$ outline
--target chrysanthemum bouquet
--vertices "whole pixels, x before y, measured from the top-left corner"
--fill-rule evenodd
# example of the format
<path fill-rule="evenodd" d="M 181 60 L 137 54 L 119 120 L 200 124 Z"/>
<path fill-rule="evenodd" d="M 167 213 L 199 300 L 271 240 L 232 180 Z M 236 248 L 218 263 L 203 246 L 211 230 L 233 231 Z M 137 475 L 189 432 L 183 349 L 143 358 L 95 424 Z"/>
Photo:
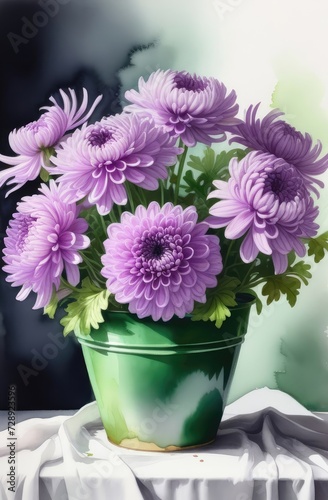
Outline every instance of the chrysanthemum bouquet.
<path fill-rule="evenodd" d="M 205 78 L 183 72 L 158 70 L 146 80 L 140 78 L 138 90 L 131 90 L 124 94 L 128 103 L 121 114 L 104 117 L 97 123 L 87 124 L 101 96 L 90 107 L 86 90 L 80 106 L 74 90 L 60 91 L 61 103 L 52 97 L 38 120 L 10 133 L 9 142 L 16 157 L 0 156 L 2 162 L 12 166 L 0 172 L 0 185 L 14 184 L 12 192 L 40 175 L 42 182 L 38 193 L 21 199 L 9 224 L 4 242 L 4 269 L 12 286 L 21 287 L 16 299 L 23 300 L 33 291 L 36 295 L 35 308 L 42 308 L 53 318 L 58 304 L 63 303 L 66 313 L 62 320 L 65 334 L 73 330 L 78 334 L 87 334 L 103 320 L 102 309 L 127 310 L 141 318 L 168 321 L 175 315 L 181 318 L 188 314 L 195 320 L 212 320 L 219 328 L 242 293 L 256 296 L 257 310 L 261 312 L 261 298 L 265 297 L 268 304 L 285 294 L 290 305 L 294 305 L 302 282 L 307 284 L 310 277 L 310 265 L 297 258 L 313 254 L 315 262 L 321 260 L 328 245 L 327 233 L 318 237 L 316 198 L 323 184 L 317 177 L 328 168 L 328 155 L 321 156 L 321 143 L 313 144 L 310 135 L 298 132 L 284 121 L 281 112 L 273 110 L 262 120 L 257 117 L 258 106 L 250 106 L 243 120 L 237 118 L 236 94 L 214 78 Z M 205 144 L 203 157 L 191 154 L 190 148 Z M 225 150 L 217 145 L 215 152 L 210 145 L 225 142 Z M 230 143 L 239 143 L 238 149 L 231 149 Z"/>

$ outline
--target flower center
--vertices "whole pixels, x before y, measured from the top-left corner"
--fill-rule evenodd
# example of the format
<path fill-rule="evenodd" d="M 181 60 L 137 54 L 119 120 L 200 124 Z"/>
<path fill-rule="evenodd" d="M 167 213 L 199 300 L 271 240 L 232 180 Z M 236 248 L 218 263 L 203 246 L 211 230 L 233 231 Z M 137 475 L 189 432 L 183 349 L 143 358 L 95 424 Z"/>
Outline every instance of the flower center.
<path fill-rule="evenodd" d="M 293 200 L 297 197 L 304 197 L 304 184 L 302 179 L 296 170 L 293 166 L 284 164 L 276 167 L 271 168 L 266 171 L 266 177 L 264 183 L 264 193 L 271 192 L 277 196 L 280 202 L 287 202 Z"/>
<path fill-rule="evenodd" d="M 177 269 L 183 258 L 182 245 L 182 241 L 181 236 L 176 228 L 168 227 L 164 229 L 156 228 L 149 231 L 145 231 L 141 238 L 139 238 L 134 246 L 133 250 L 136 260 L 136 267 L 143 273 L 149 272 L 148 273 L 156 274 L 168 273 Z"/>
<path fill-rule="evenodd" d="M 28 238 L 29 232 L 34 223 L 37 219 L 27 215 L 19 214 L 16 219 L 17 225 L 16 245 L 16 249 L 19 254 L 23 252 L 28 242 Z"/>
<path fill-rule="evenodd" d="M 152 258 L 158 258 L 162 256 L 165 250 L 165 246 L 162 244 L 156 241 L 154 241 L 149 245 L 149 249 L 147 249 Z"/>
<path fill-rule="evenodd" d="M 174 81 L 176 85 L 176 88 L 189 91 L 199 92 L 204 91 L 208 84 L 207 78 L 202 78 L 195 75 L 193 76 L 186 72 L 179 72 L 174 76 Z"/>
<path fill-rule="evenodd" d="M 91 146 L 101 147 L 112 139 L 112 135 L 110 131 L 107 129 L 103 127 L 99 126 L 95 126 L 90 133 L 88 137 L 88 141 Z"/>

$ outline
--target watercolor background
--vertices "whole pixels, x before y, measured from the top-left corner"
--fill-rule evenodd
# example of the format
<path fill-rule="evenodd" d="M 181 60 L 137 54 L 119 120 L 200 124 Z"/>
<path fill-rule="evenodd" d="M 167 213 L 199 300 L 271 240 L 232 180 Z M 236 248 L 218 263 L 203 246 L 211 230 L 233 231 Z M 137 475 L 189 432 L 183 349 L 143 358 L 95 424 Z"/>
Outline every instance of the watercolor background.
<path fill-rule="evenodd" d="M 10 154 L 6 142 L 9 131 L 36 118 L 38 109 L 58 87 L 86 86 L 92 96 L 104 91 L 107 95 L 98 113 L 118 112 L 124 99 L 124 90 L 136 85 L 139 75 L 146 76 L 158 68 L 171 68 L 215 76 L 237 91 L 241 112 L 251 103 L 262 102 L 261 113 L 266 114 L 272 105 L 282 109 L 292 125 L 322 141 L 324 150 L 328 152 L 328 75 L 326 49 L 328 45 L 328 5 L 326 0 L 191 0 L 46 0 L 34 1 L 0 0 L 0 54 L 3 68 L 0 83 L 0 152 Z M 246 342 L 243 346 L 234 382 L 231 389 L 230 401 L 257 387 L 268 386 L 286 391 L 310 409 L 328 410 L 328 260 L 313 267 L 313 279 L 307 289 L 303 289 L 297 305 L 292 309 L 283 301 L 266 309 L 260 318 L 253 310 Z M 18 403 L 21 408 L 76 408 L 89 401 L 91 396 L 79 348 L 73 338 L 61 343 L 59 322 L 47 321 L 39 311 L 31 311 L 32 299 L 22 304 L 15 301 L 16 290 L 9 287 L 0 274 L 0 406 L 6 408 L 6 388 L 10 382 L 18 385 Z M 0 191 L 0 232 L 3 237 L 8 218 L 20 196 L 32 192 L 33 183 L 16 196 L 5 199 L 5 190 Z M 320 222 L 322 232 L 328 230 L 328 197 L 324 189 L 319 202 L 321 210 Z M 328 173 L 322 177 L 328 183 Z"/>

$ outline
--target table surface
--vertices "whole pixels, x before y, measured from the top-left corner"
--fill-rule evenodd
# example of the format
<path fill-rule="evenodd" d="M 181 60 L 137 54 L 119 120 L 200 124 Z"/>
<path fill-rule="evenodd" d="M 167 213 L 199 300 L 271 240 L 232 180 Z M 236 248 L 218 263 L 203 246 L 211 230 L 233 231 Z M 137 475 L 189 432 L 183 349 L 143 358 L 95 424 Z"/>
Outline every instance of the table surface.
<path fill-rule="evenodd" d="M 22 437 L 17 439 L 23 449 L 18 450 L 20 480 L 34 493 L 15 497 L 1 497 L 1 483 L 5 482 L 0 470 L 0 499 L 14 498 L 18 500 L 81 500 L 96 480 L 98 489 L 91 495 L 94 500 L 112 498 L 120 500 L 215 500 L 219 490 L 224 500 L 328 500 L 328 412 L 309 412 L 287 394 L 265 388 L 253 391 L 228 406 L 225 410 L 216 443 L 197 449 L 185 450 L 181 452 L 142 452 L 120 448 L 108 442 L 95 403 L 88 404 L 80 410 L 24 411 L 16 412 L 16 425 L 22 432 Z M 0 411 L 0 430 L 4 430 L 1 436 L 6 437 L 7 412 Z M 1 462 L 1 445 L 0 441 L 0 466 Z"/>

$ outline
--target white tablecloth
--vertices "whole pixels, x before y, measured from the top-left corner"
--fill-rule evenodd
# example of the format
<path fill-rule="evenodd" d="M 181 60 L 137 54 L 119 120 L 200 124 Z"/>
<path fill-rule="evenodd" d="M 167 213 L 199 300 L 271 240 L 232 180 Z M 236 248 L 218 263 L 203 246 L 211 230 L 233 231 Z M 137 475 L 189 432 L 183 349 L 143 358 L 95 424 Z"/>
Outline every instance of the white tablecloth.
<path fill-rule="evenodd" d="M 8 492 L 7 475 L 9 471 L 7 445 L 9 438 L 7 429 L 0 433 L 0 499 L 21 500 L 108 500 L 262 500 L 328 500 L 328 422 L 306 410 L 291 397 L 279 391 L 264 388 L 253 391 L 227 407 L 216 442 L 203 448 L 170 453 L 142 452 L 123 449 L 109 443 L 100 422 L 96 403 L 89 403 L 72 416 L 60 415 L 45 419 L 33 418 L 23 421 L 16 426 L 16 493 Z"/>

